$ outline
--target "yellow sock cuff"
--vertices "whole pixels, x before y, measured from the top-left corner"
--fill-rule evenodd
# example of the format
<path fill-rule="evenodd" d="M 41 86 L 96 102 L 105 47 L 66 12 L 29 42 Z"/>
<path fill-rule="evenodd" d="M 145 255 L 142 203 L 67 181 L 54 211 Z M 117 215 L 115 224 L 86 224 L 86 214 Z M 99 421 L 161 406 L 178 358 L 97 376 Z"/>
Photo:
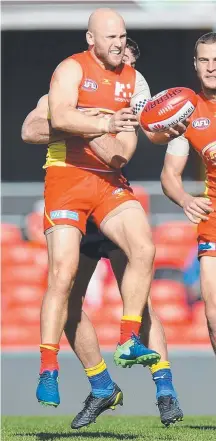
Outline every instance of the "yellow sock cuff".
<path fill-rule="evenodd" d="M 168 361 L 159 361 L 158 363 L 151 366 L 150 369 L 151 373 L 153 374 L 158 371 L 162 369 L 170 369 L 170 362 Z"/>
<path fill-rule="evenodd" d="M 42 344 L 41 343 L 40 348 L 44 348 L 58 352 L 59 350 L 59 349 L 52 346 Z"/>
<path fill-rule="evenodd" d="M 84 369 L 87 376 L 90 377 L 91 377 L 98 374 L 102 373 L 106 368 L 107 367 L 105 362 L 103 358 L 102 361 L 98 364 L 95 366 L 90 368 Z"/>
<path fill-rule="evenodd" d="M 142 322 L 142 317 L 140 316 L 136 316 L 130 315 L 132 316 L 128 315 L 124 315 L 121 320 L 126 321 L 134 321 L 140 323 Z"/>
<path fill-rule="evenodd" d="M 95 366 L 94 366 L 90 368 L 85 368 L 84 370 L 87 372 L 93 371 L 96 367 L 97 369 L 101 367 L 105 362 L 103 358 L 100 363 Z"/>

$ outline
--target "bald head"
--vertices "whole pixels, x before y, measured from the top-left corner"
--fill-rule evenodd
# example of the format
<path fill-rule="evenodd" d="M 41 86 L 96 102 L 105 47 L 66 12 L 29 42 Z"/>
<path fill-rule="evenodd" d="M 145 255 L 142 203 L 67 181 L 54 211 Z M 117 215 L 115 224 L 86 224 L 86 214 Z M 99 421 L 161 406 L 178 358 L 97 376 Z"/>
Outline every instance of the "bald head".
<path fill-rule="evenodd" d="M 114 10 L 110 8 L 98 8 L 90 15 L 88 23 L 88 31 L 93 32 L 98 31 L 96 30 L 102 26 L 102 27 L 107 25 L 107 22 L 120 23 L 125 27 L 125 24 L 123 19 L 121 15 Z"/>
<path fill-rule="evenodd" d="M 115 11 L 111 9 L 107 8 L 99 8 L 94 11 L 91 15 L 89 19 L 88 26 L 88 30 L 86 36 L 87 42 L 91 49 L 94 54 L 105 67 L 113 69 L 122 63 L 122 59 L 124 55 L 124 52 L 126 44 L 126 33 L 125 24 L 123 18 Z"/>

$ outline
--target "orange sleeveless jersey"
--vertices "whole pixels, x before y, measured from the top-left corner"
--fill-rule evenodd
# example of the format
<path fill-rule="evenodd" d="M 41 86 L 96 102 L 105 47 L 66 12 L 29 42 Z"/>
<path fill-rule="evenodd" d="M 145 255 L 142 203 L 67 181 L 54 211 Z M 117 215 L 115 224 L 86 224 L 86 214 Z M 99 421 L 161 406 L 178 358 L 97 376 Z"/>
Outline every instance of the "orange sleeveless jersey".
<path fill-rule="evenodd" d="M 187 138 L 192 147 L 200 154 L 205 165 L 206 169 L 206 194 L 212 194 L 212 190 L 216 198 L 216 104 L 206 99 L 203 93 L 198 94 L 198 103 L 196 108 L 190 119 L 191 122 L 184 136 Z"/>
<path fill-rule="evenodd" d="M 104 70 L 100 65 L 93 57 L 89 50 L 81 53 L 68 57 L 74 59 L 82 66 L 83 75 L 79 90 L 77 109 L 96 108 L 100 108 L 103 113 L 111 114 L 125 107 L 130 107 L 130 101 L 135 89 L 135 85 L 136 71 L 131 67 L 124 64 L 114 71 Z M 63 140 L 49 144 L 47 154 L 45 168 L 52 166 L 75 166 L 89 169 L 104 170 L 110 171 L 109 166 L 104 163 L 93 153 L 86 140 L 77 136 L 75 136 L 68 140 Z"/>

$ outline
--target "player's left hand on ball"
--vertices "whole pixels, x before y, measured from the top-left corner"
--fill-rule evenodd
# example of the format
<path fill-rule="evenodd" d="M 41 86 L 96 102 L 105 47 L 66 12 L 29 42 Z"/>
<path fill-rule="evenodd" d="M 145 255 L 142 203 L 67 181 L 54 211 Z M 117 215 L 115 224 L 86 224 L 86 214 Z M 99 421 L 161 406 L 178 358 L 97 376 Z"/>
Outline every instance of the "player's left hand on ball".
<path fill-rule="evenodd" d="M 180 136 L 184 134 L 187 128 L 190 123 L 190 120 L 188 119 L 183 122 L 183 123 L 181 122 L 179 123 L 175 126 L 171 128 L 167 131 L 165 132 L 165 136 L 170 140 Z"/>

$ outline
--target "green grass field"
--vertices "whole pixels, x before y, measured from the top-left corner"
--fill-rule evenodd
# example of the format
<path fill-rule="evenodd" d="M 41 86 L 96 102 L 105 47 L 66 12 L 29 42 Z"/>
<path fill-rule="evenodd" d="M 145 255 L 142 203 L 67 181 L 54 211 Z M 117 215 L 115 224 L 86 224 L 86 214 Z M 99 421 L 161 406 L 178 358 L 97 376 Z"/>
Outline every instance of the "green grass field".
<path fill-rule="evenodd" d="M 183 422 L 179 423 L 169 428 L 164 428 L 157 417 L 129 417 L 113 416 L 99 417 L 96 424 L 93 424 L 87 428 L 76 431 L 72 431 L 70 428 L 71 417 L 2 417 L 2 440 L 7 441 L 62 441 L 66 440 L 83 441 L 121 441 L 125 440 L 132 441 L 183 441 L 216 440 L 216 417 L 186 417 Z"/>

